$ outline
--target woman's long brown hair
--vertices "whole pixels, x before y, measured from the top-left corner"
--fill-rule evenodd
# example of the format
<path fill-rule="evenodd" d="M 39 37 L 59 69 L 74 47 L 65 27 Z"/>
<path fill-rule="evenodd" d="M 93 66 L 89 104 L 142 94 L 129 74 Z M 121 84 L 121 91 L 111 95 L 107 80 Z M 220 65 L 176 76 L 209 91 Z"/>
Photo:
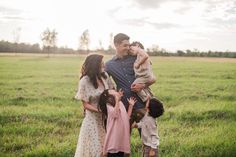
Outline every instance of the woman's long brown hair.
<path fill-rule="evenodd" d="M 102 68 L 101 70 L 103 56 L 98 54 L 93 54 L 88 56 L 87 56 L 84 63 L 83 64 L 81 71 L 81 75 L 80 79 L 86 75 L 87 75 L 95 88 L 96 90 L 98 87 L 97 79 L 101 80 L 102 82 L 102 77 L 106 79 L 107 78 L 104 72 L 102 72 Z"/>

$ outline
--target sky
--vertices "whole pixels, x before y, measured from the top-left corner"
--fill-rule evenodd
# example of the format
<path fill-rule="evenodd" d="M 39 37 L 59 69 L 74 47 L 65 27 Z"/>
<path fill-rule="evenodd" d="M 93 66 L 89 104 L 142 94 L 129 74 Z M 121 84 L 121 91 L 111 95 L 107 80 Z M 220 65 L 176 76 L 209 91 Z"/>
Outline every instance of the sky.
<path fill-rule="evenodd" d="M 16 41 L 16 33 L 19 37 L 19 42 L 32 43 L 36 43 L 43 44 L 39 36 L 47 27 L 51 30 L 55 29 L 58 33 L 57 46 L 69 47 L 75 49 L 79 48 L 79 39 L 82 33 L 88 28 L 90 37 L 90 49 L 100 48 L 99 40 L 102 44 L 102 47 L 107 48 L 110 42 L 110 34 L 124 33 L 130 36 L 130 41 L 140 41 L 147 48 L 152 48 L 157 46 L 172 52 L 189 49 L 192 50 L 197 49 L 201 51 L 236 51 L 236 0 L 0 0 L 0 40 Z"/>

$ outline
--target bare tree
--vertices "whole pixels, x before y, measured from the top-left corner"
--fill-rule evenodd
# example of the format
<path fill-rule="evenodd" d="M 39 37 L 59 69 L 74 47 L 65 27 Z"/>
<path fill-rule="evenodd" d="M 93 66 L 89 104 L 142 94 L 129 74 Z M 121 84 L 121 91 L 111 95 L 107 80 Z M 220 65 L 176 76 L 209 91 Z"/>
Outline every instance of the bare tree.
<path fill-rule="evenodd" d="M 100 38 L 99 43 L 99 48 L 100 50 L 104 50 L 102 40 Z"/>
<path fill-rule="evenodd" d="M 113 33 L 110 33 L 109 37 L 109 41 L 108 52 L 111 53 L 115 53 L 115 50 L 113 44 L 114 46 L 113 39 Z"/>
<path fill-rule="evenodd" d="M 21 27 L 19 27 L 14 30 L 13 31 L 13 39 L 15 46 L 15 53 L 19 52 L 18 51 L 18 46 L 20 39 Z"/>
<path fill-rule="evenodd" d="M 109 44 L 108 49 L 110 50 L 114 47 L 112 46 L 113 44 L 113 33 L 110 33 L 109 38 Z"/>
<path fill-rule="evenodd" d="M 43 43 L 43 49 L 47 49 L 48 53 L 48 57 L 49 56 L 50 50 L 50 48 L 55 48 L 56 46 L 56 42 L 58 33 L 57 33 L 55 29 L 54 28 L 51 32 L 49 28 L 47 28 L 41 35 L 41 39 Z"/>
<path fill-rule="evenodd" d="M 80 37 L 79 44 L 80 49 L 87 50 L 88 53 L 89 49 L 90 39 L 89 31 L 87 28 L 82 34 Z"/>

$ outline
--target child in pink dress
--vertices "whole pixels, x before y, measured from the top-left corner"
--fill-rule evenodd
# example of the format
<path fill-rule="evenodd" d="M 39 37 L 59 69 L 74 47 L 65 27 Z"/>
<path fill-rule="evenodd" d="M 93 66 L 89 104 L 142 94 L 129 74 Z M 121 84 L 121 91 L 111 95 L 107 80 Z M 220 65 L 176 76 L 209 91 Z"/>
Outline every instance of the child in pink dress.
<path fill-rule="evenodd" d="M 103 120 L 106 131 L 105 139 L 103 147 L 103 155 L 110 157 L 114 156 L 119 157 L 124 157 L 124 154 L 130 154 L 130 125 L 129 121 L 132 110 L 134 105 L 136 101 L 135 98 L 131 97 L 128 101 L 129 102 L 128 113 L 126 110 L 123 103 L 121 102 L 120 98 L 121 98 L 123 94 L 124 93 L 120 91 L 118 92 L 114 90 L 106 90 L 101 94 L 100 98 L 98 108 L 102 113 Z"/>

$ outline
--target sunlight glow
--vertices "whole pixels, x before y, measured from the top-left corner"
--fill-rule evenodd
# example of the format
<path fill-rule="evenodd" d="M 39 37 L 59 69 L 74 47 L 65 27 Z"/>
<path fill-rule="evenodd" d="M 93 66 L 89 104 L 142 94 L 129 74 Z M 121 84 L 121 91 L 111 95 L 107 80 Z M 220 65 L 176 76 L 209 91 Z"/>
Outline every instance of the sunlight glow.
<path fill-rule="evenodd" d="M 101 40 L 104 48 L 107 48 L 109 44 L 109 37 L 110 33 L 116 34 L 120 32 L 127 33 L 131 38 L 131 40 L 138 40 L 144 43 L 145 47 L 150 47 L 153 45 L 158 45 L 163 48 L 173 51 L 179 49 L 192 49 L 196 47 L 203 50 L 227 50 L 236 50 L 236 45 L 231 41 L 236 41 L 236 26 L 236 13 L 235 11 L 236 3 L 228 0 L 212 2 L 198 1 L 178 1 L 156 2 L 160 4 L 155 7 L 149 6 L 149 8 L 139 7 L 135 0 L 128 1 L 122 0 L 116 0 L 112 1 L 106 0 L 97 1 L 89 0 L 63 0 L 59 1 L 53 0 L 48 1 L 46 0 L 37 1 L 27 0 L 2 0 L 0 3 L 0 22 L 0 39 L 12 41 L 13 37 L 12 32 L 18 28 L 21 28 L 20 42 L 37 43 L 41 43 L 40 35 L 46 28 L 55 29 L 58 33 L 58 38 L 57 45 L 70 47 L 78 49 L 79 38 L 83 31 L 87 29 L 89 30 L 91 41 L 90 47 L 93 49 L 99 47 L 99 40 Z M 221 43 L 228 41 L 227 47 L 214 43 Z"/>

